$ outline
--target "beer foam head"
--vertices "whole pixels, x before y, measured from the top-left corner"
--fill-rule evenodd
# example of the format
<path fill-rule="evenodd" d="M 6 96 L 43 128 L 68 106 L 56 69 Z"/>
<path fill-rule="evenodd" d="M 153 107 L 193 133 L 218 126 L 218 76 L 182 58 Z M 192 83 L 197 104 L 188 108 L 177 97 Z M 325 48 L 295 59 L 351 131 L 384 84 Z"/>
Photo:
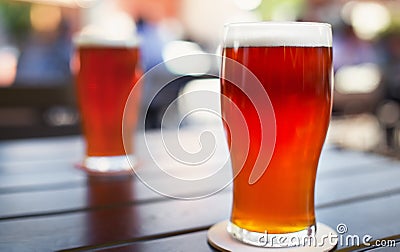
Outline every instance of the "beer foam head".
<path fill-rule="evenodd" d="M 103 31 L 93 26 L 88 26 L 83 29 L 79 34 L 74 37 L 74 44 L 78 47 L 92 46 L 119 47 L 136 47 L 139 45 L 139 41 L 138 37 L 137 37 L 132 34 L 128 35 L 118 34 L 114 34 Z"/>
<path fill-rule="evenodd" d="M 90 24 L 84 27 L 74 38 L 74 42 L 76 46 L 96 46 L 119 47 L 135 47 L 139 45 L 139 40 L 136 35 L 136 27 L 134 23 L 130 17 L 126 14 L 122 12 L 115 12 L 115 11 L 108 14 L 106 18 L 98 19 Z"/>
<path fill-rule="evenodd" d="M 225 26 L 224 47 L 238 47 L 261 46 L 287 46 L 310 47 L 332 47 L 332 33 L 330 24 L 324 23 L 300 22 L 259 22 L 255 23 L 238 23 L 228 24 Z"/>

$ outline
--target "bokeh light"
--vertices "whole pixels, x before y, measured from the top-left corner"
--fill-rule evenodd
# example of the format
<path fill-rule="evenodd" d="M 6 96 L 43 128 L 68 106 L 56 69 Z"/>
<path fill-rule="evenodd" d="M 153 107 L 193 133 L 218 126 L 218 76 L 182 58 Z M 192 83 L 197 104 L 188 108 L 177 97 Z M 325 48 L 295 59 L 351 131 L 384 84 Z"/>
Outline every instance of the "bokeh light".
<path fill-rule="evenodd" d="M 378 66 L 374 64 L 370 63 L 361 64 L 352 66 L 344 66 L 338 69 L 335 76 L 335 89 L 339 92 L 343 94 L 362 93 L 369 93 L 373 91 L 377 88 L 381 81 L 381 74 Z"/>
<path fill-rule="evenodd" d="M 173 73 L 180 75 L 184 75 L 188 74 L 193 75 L 200 75 L 209 72 L 212 63 L 208 57 L 198 57 L 196 62 L 188 62 L 184 56 L 191 55 L 200 55 L 205 53 L 197 43 L 190 42 L 186 41 L 176 40 L 178 41 L 172 41 L 165 45 L 162 53 L 163 59 L 168 70 Z M 181 58 L 183 60 L 178 60 Z M 179 59 L 177 60 L 172 60 L 174 59 Z"/>
<path fill-rule="evenodd" d="M 16 75 L 17 69 L 17 65 L 18 51 L 16 48 L 12 47 L 2 47 L 4 48 L 0 48 L 0 87 L 3 86 L 9 86 L 14 82 Z"/>
<path fill-rule="evenodd" d="M 375 2 L 360 2 L 350 1 L 344 5 L 341 11 L 341 15 L 344 21 L 350 24 L 354 27 L 355 32 L 357 36 L 363 39 L 371 39 L 375 38 L 378 34 L 384 31 L 389 27 L 391 20 L 390 12 L 385 6 L 379 3 Z"/>
<path fill-rule="evenodd" d="M 259 7 L 262 1 L 263 0 L 234 0 L 235 3 L 240 9 L 249 11 L 254 10 Z"/>
<path fill-rule="evenodd" d="M 40 32 L 51 32 L 56 30 L 60 24 L 62 15 L 61 14 L 61 10 L 59 6 L 45 5 L 33 4 L 31 8 L 30 15 L 30 19 L 33 29 Z"/>

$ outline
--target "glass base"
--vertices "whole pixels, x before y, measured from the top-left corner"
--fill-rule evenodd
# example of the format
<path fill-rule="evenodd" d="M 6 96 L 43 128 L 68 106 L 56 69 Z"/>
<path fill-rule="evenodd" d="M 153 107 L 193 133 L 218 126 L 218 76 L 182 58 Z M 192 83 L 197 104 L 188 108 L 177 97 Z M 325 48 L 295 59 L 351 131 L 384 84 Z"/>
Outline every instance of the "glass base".
<path fill-rule="evenodd" d="M 295 247 L 307 245 L 311 237 L 315 237 L 316 231 L 316 225 L 313 225 L 303 230 L 296 232 L 281 234 L 271 234 L 267 232 L 263 233 L 255 232 L 244 229 L 236 225 L 231 222 L 228 222 L 227 229 L 231 236 L 236 239 L 244 243 L 260 247 L 272 247 L 270 248 L 278 247 Z"/>
<path fill-rule="evenodd" d="M 85 158 L 79 168 L 83 170 L 90 175 L 103 175 L 107 176 L 120 175 L 132 175 L 134 172 L 133 166 L 134 168 L 137 164 L 137 158 L 133 155 L 123 155 L 119 156 L 89 156 Z"/>

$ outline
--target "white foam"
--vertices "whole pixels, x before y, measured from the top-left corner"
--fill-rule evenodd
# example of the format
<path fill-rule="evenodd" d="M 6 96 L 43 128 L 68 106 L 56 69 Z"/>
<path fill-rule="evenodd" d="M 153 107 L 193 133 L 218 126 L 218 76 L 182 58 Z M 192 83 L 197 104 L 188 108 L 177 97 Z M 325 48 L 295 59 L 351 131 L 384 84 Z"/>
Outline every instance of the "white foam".
<path fill-rule="evenodd" d="M 224 47 L 269 46 L 288 46 L 311 47 L 332 47 L 332 36 L 331 25 L 326 23 L 298 22 L 259 22 L 255 23 L 233 23 L 225 26 Z"/>
<path fill-rule="evenodd" d="M 138 39 L 133 37 L 129 39 L 122 40 L 118 39 L 111 39 L 99 37 L 75 37 L 74 40 L 74 44 L 78 47 L 130 47 L 138 47 L 139 43 Z"/>
<path fill-rule="evenodd" d="M 81 47 L 89 46 L 98 47 L 138 47 L 140 41 L 139 38 L 131 33 L 126 33 L 128 32 L 123 33 L 101 29 L 98 27 L 92 26 L 88 26 L 75 36 L 74 35 L 73 41 L 76 46 Z"/>

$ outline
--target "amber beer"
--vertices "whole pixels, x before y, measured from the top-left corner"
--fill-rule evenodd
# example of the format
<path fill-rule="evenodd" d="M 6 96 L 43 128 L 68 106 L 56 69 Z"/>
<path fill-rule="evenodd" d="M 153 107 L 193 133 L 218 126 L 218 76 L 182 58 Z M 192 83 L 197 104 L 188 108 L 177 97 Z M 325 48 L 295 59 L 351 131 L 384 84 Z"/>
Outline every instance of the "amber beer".
<path fill-rule="evenodd" d="M 228 228 L 232 235 L 239 240 L 257 245 L 257 236 L 245 237 L 247 231 L 254 234 L 292 234 L 311 233 L 315 231 L 314 195 L 314 187 L 319 157 L 329 124 L 332 102 L 332 60 L 331 33 L 325 34 L 323 39 L 312 33 L 314 24 L 304 23 L 262 23 L 257 25 L 247 24 L 237 24 L 227 28 L 223 53 L 221 80 L 221 94 L 229 99 L 222 102 L 222 112 L 231 152 L 231 160 L 235 176 L 233 184 L 233 201 L 230 226 Z M 267 93 L 273 107 L 275 118 L 267 118 L 267 122 L 276 124 L 276 141 L 272 157 L 265 171 L 256 183 L 250 185 L 249 178 L 260 150 L 262 127 L 252 97 L 257 94 L 246 94 L 243 90 L 248 84 L 244 72 L 242 77 L 231 78 L 230 64 L 225 61 L 229 59 L 241 64 L 255 75 Z M 249 138 L 245 139 L 246 134 L 235 134 L 232 130 L 244 128 L 230 125 L 240 121 L 237 114 L 231 112 L 237 106 L 248 128 Z M 237 161 L 236 156 L 244 152 L 249 152 L 244 163 Z M 243 139 L 229 139 L 233 135 L 243 136 Z M 330 32 L 330 26 L 318 23 L 324 28 Z M 242 142 L 249 141 L 249 150 Z M 230 79 L 243 80 L 233 84 Z M 313 40 L 302 36 L 314 36 Z M 298 31 L 306 30 L 303 34 Z M 278 28 L 280 32 L 273 31 Z"/>
<path fill-rule="evenodd" d="M 83 166 L 89 170 L 105 172 L 118 172 L 119 170 L 129 169 L 129 164 L 126 160 L 125 154 L 133 155 L 133 136 L 136 125 L 139 102 L 140 102 L 140 90 L 133 91 L 132 95 L 136 95 L 136 99 L 129 99 L 129 104 L 127 104 L 128 98 L 140 78 L 139 57 L 139 50 L 137 44 L 120 43 L 111 41 L 80 41 L 76 42 L 78 63 L 79 67 L 76 76 L 76 86 L 83 131 L 86 142 L 86 156 Z M 129 109 L 129 116 L 124 115 L 124 109 Z M 113 158 L 105 161 L 109 157 Z M 126 167 L 117 167 L 122 165 Z M 95 167 L 98 165 L 103 167 Z"/>

